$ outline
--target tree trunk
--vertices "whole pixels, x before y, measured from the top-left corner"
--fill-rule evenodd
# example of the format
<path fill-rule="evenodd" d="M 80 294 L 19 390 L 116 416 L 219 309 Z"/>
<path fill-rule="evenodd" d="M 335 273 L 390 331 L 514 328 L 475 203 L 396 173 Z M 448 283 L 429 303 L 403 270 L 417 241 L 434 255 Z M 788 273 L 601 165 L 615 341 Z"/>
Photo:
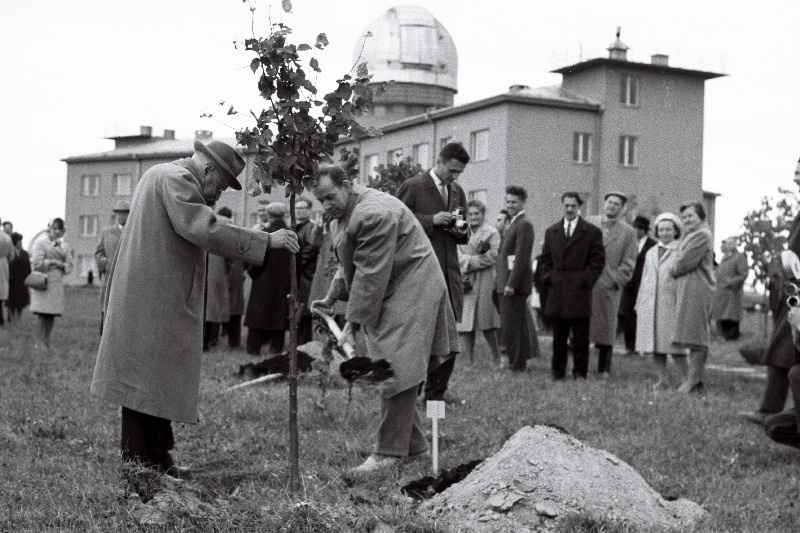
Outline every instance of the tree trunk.
<path fill-rule="evenodd" d="M 297 358 L 297 331 L 298 323 L 297 300 L 297 281 L 296 254 L 292 254 L 290 265 L 290 289 L 289 300 L 290 336 L 289 353 L 290 361 L 289 384 L 289 446 L 290 474 L 289 487 L 291 492 L 295 494 L 300 491 L 299 472 L 299 444 L 297 391 L 298 381 Z M 289 205 L 291 226 L 292 231 L 296 232 L 297 228 L 295 212 L 295 193 L 291 193 Z"/>

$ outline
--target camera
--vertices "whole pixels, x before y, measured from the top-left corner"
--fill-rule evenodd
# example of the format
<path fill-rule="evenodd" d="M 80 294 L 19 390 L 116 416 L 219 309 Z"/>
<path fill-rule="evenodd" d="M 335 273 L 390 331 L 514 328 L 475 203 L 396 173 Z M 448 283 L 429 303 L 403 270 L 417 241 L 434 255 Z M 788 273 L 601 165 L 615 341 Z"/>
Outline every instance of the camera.
<path fill-rule="evenodd" d="M 462 232 L 466 231 L 468 227 L 468 223 L 465 219 L 464 208 L 458 207 L 450 213 L 455 217 L 450 225 L 451 228 L 456 230 Z"/>
<path fill-rule="evenodd" d="M 790 308 L 800 307 L 800 288 L 795 284 L 791 282 L 785 282 L 783 287 L 784 291 L 787 295 L 786 304 Z"/>

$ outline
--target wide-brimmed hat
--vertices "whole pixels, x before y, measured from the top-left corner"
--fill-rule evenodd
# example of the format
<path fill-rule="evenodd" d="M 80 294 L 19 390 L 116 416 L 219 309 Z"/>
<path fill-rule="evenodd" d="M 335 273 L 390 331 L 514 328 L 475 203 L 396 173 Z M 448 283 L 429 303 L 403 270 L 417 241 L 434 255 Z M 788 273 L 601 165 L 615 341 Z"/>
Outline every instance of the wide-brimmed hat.
<path fill-rule="evenodd" d="M 650 224 L 650 220 L 646 217 L 641 215 L 637 215 L 634 220 L 633 225 L 636 228 L 645 230 L 649 230 Z"/>
<path fill-rule="evenodd" d="M 213 140 L 206 144 L 197 139 L 194 143 L 195 150 L 203 153 L 209 157 L 216 164 L 218 169 L 227 177 L 231 187 L 236 190 L 241 190 L 242 187 L 237 178 L 245 167 L 245 162 L 235 149 L 227 144 L 220 141 Z"/>
<path fill-rule="evenodd" d="M 129 212 L 130 210 L 130 204 L 126 201 L 122 200 L 118 202 L 112 210 L 114 212 Z"/>
<path fill-rule="evenodd" d="M 610 196 L 616 196 L 620 198 L 623 202 L 623 203 L 627 203 L 628 199 L 628 196 L 624 193 L 620 191 L 609 191 L 611 192 L 606 193 L 604 197 L 604 201 L 605 200 Z"/>

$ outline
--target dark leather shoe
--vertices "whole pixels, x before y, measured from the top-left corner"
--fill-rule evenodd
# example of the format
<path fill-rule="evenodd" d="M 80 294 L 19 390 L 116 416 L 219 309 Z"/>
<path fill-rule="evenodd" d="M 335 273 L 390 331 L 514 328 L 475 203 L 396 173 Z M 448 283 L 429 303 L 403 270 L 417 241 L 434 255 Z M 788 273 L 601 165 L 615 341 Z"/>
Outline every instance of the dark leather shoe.
<path fill-rule="evenodd" d="M 188 480 L 193 476 L 190 468 L 175 464 L 174 460 L 171 455 L 168 454 L 167 458 L 162 461 L 157 467 L 158 471 L 163 474 L 177 479 Z"/>

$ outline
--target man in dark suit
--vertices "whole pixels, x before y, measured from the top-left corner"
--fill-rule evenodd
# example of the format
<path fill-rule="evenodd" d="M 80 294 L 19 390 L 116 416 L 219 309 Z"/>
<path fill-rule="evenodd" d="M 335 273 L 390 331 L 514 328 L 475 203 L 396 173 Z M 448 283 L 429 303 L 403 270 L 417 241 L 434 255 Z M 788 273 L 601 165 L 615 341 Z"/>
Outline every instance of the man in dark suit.
<path fill-rule="evenodd" d="M 303 306 L 298 326 L 298 345 L 306 344 L 312 340 L 312 317 L 307 305 L 309 298 L 311 286 L 316 269 L 319 247 L 313 235 L 316 224 L 310 219 L 312 205 L 310 199 L 300 196 L 295 203 L 295 209 L 298 241 L 300 245 L 300 250 L 296 257 L 298 302 Z"/>
<path fill-rule="evenodd" d="M 546 230 L 543 248 L 536 267 L 541 269 L 542 281 L 549 291 L 544 314 L 552 319 L 553 339 L 552 375 L 555 380 L 563 379 L 566 373 L 567 355 L 567 341 L 571 328 L 574 335 L 574 350 L 573 377 L 586 379 L 588 370 L 589 338 L 589 327 L 591 314 L 592 288 L 602 273 L 605 263 L 605 254 L 601 230 L 579 217 L 579 209 L 583 202 L 578 192 L 567 192 L 562 195 L 564 218 Z"/>
<path fill-rule="evenodd" d="M 628 354 L 632 354 L 635 350 L 636 328 L 636 317 L 635 306 L 641 281 L 646 252 L 657 242 L 648 236 L 650 223 L 649 219 L 637 214 L 633 223 L 637 233 L 638 245 L 638 252 L 632 278 L 625 286 L 622 292 L 619 310 L 619 319 L 622 326 L 626 349 Z"/>
<path fill-rule="evenodd" d="M 524 188 L 512 185 L 507 187 L 505 203 L 509 222 L 503 234 L 496 265 L 496 292 L 500 304 L 501 320 L 509 366 L 512 371 L 525 371 L 526 361 L 531 355 L 530 335 L 536 333 L 529 330 L 529 312 L 526 306 L 527 297 L 531 294 L 532 280 L 532 272 L 531 257 L 534 240 L 534 229 L 532 223 L 525 218 L 524 206 L 528 195 Z"/>
<path fill-rule="evenodd" d="M 449 143 L 442 148 L 434 166 L 430 171 L 416 176 L 402 183 L 397 192 L 397 197 L 409 207 L 421 224 L 432 245 L 446 280 L 451 303 L 457 323 L 461 319 L 463 304 L 463 288 L 456 245 L 468 243 L 467 225 L 465 219 L 467 205 L 466 196 L 463 189 L 454 181 L 464 170 L 469 161 L 469 155 L 460 143 Z M 429 373 L 425 388 L 425 399 L 445 401 L 452 404 L 462 404 L 461 400 L 451 395 L 445 395 L 455 362 L 455 357 L 450 357 L 441 363 L 436 369 Z"/>

